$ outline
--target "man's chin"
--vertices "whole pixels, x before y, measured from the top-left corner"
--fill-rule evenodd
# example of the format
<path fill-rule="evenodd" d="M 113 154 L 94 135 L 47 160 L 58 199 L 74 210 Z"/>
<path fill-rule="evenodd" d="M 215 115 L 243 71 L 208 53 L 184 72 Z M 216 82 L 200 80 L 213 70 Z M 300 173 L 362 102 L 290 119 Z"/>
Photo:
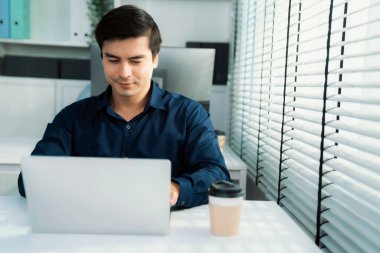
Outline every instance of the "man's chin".
<path fill-rule="evenodd" d="M 116 84 L 117 85 L 112 85 L 112 87 L 118 94 L 123 95 L 130 96 L 136 93 L 136 87 L 133 86 L 133 84 L 124 85 Z"/>

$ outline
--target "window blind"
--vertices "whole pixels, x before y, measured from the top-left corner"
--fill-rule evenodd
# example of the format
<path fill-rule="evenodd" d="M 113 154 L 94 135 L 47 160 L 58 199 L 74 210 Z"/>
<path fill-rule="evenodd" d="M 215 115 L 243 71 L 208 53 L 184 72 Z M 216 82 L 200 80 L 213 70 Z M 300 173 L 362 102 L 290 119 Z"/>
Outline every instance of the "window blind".
<path fill-rule="evenodd" d="M 379 238 L 380 230 L 380 102 L 380 1 L 346 1 L 342 0 L 333 2 L 327 94 L 326 113 L 326 118 L 330 119 L 325 126 L 326 132 L 325 139 L 323 173 L 323 181 L 321 209 L 321 243 L 336 252 L 380 252 L 380 246 Z"/>
<path fill-rule="evenodd" d="M 231 88 L 230 92 L 231 96 L 231 102 L 230 104 L 231 108 L 230 127 L 230 133 L 229 144 L 231 148 L 241 156 L 242 141 L 243 131 L 242 132 L 243 118 L 243 111 L 245 99 L 244 96 L 249 94 L 244 94 L 244 87 L 245 65 L 246 59 L 244 58 L 247 47 L 247 40 L 245 35 L 247 35 L 248 17 L 247 1 L 237 1 L 235 4 L 235 16 L 236 16 L 234 33 L 235 39 L 234 43 L 235 47 L 233 51 L 234 53 L 232 64 L 229 64 L 230 68 L 229 80 L 231 77 L 234 84 Z"/>
<path fill-rule="evenodd" d="M 291 214 L 303 224 L 307 232 L 314 237 L 316 236 L 316 216 L 318 204 L 318 195 L 320 148 L 320 142 L 322 119 L 321 110 L 323 106 L 323 101 L 326 59 L 327 55 L 326 48 L 326 36 L 328 29 L 330 0 L 321 1 L 317 0 L 299 1 L 291 1 L 289 24 L 289 34 L 287 72 L 287 81 L 285 85 L 284 107 L 284 123 L 283 140 L 281 148 L 282 160 L 281 167 L 282 171 L 281 175 L 282 181 L 280 195 L 281 200 L 279 203 Z"/>
<path fill-rule="evenodd" d="M 325 252 L 380 252 L 380 244 L 378 240 L 380 233 L 380 45 L 380 0 L 353 1 L 345 0 L 236 0 L 236 14 L 234 51 L 229 80 L 231 96 L 231 111 L 229 141 L 231 147 L 249 165 L 249 174 L 268 199 L 276 201 L 315 241 Z"/>

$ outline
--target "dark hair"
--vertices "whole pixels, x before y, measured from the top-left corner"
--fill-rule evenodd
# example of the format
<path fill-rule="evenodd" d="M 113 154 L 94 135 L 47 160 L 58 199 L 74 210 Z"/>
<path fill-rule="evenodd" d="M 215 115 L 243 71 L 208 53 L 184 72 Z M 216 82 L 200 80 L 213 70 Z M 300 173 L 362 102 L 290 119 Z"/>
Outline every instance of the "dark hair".
<path fill-rule="evenodd" d="M 109 40 L 121 40 L 130 38 L 134 38 L 142 36 L 148 36 L 149 40 L 149 46 L 153 57 L 157 55 L 162 41 L 159 29 L 152 17 L 145 11 L 133 5 L 124 5 L 107 12 L 97 25 L 95 32 L 95 36 L 98 44 L 102 52 L 103 42 Z"/>

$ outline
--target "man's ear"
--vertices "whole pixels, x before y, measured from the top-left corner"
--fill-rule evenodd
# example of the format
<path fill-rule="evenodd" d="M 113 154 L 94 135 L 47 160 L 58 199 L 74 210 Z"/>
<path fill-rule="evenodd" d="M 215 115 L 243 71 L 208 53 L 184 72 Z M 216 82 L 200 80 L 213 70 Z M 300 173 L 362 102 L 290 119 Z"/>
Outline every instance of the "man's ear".
<path fill-rule="evenodd" d="M 154 57 L 153 59 L 153 63 L 154 67 L 153 66 L 154 69 L 157 68 L 159 60 L 159 54 L 157 53 Z"/>

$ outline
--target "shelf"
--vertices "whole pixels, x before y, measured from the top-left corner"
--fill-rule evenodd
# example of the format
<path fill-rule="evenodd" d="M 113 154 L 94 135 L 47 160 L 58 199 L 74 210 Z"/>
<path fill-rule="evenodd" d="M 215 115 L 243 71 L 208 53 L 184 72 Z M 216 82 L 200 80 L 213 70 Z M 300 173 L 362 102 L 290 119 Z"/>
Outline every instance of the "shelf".
<path fill-rule="evenodd" d="M 83 48 L 87 48 L 90 46 L 86 43 L 72 42 L 52 41 L 35 40 L 15 39 L 0 39 L 0 43 L 3 44 L 18 44 L 25 45 L 40 46 L 44 46 L 63 47 L 72 47 Z"/>
<path fill-rule="evenodd" d="M 7 55 L 28 56 L 58 58 L 90 59 L 90 50 L 87 42 L 89 39 L 88 37 L 91 32 L 90 22 L 87 16 L 87 0 L 64 0 L 60 1 L 42 0 L 34 0 L 30 2 L 30 7 L 23 15 L 28 15 L 29 29 L 28 39 L 12 39 L 4 38 L 0 39 L 0 57 Z"/>
<path fill-rule="evenodd" d="M 90 59 L 90 46 L 86 43 L 72 42 L 54 41 L 32 40 L 0 39 L 0 57 L 4 55 L 11 55 L 28 56 L 43 57 L 66 58 L 86 59 Z"/>

